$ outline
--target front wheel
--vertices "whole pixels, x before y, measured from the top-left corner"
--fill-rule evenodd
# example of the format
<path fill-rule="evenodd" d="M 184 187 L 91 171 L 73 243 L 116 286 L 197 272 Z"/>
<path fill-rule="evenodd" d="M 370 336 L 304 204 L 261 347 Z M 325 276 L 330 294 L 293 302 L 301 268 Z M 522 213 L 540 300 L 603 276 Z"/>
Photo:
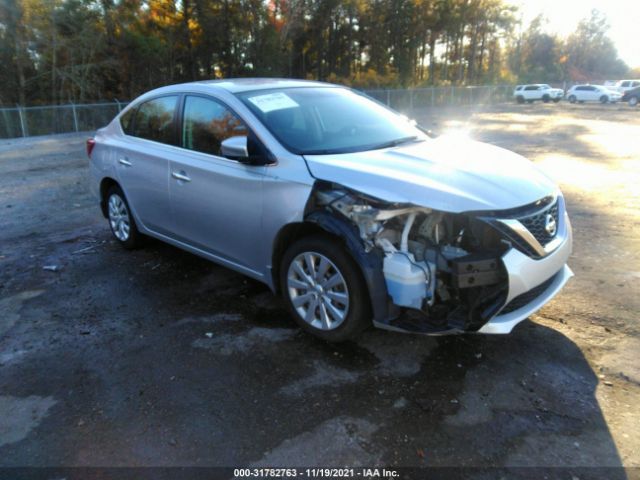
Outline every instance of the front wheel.
<path fill-rule="evenodd" d="M 549 95 L 545 94 L 542 98 L 543 102 L 548 104 L 551 99 Z"/>
<path fill-rule="evenodd" d="M 599 100 L 601 104 L 606 104 L 610 101 L 609 100 L 608 96 L 604 95 L 602 96 L 601 96 Z"/>
<path fill-rule="evenodd" d="M 517 95 L 516 100 L 518 104 L 522 104 L 526 101 L 525 100 L 523 96 L 518 96 Z"/>
<path fill-rule="evenodd" d="M 568 101 L 573 104 L 574 102 L 575 104 L 577 99 L 575 95 L 571 95 L 568 97 Z"/>
<path fill-rule="evenodd" d="M 122 190 L 119 186 L 115 185 L 108 190 L 106 203 L 107 207 L 108 220 L 112 233 L 118 242 L 126 249 L 133 249 L 139 247 L 142 243 L 142 235 L 138 230 L 136 224 L 125 196 Z"/>
<path fill-rule="evenodd" d="M 306 331 L 326 341 L 339 342 L 355 338 L 371 324 L 371 312 L 368 290 L 357 264 L 341 244 L 329 236 L 317 235 L 298 240 L 285 253 L 280 268 L 280 284 L 283 296 L 288 309 L 299 325 Z"/>

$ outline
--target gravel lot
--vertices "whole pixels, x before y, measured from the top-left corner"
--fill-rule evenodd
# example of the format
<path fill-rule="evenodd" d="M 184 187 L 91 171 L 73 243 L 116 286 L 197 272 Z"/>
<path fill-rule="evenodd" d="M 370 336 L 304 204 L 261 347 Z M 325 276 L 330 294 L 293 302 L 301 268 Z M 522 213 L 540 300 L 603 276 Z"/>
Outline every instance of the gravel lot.
<path fill-rule="evenodd" d="M 88 189 L 88 169 L 83 136 L 62 136 L 0 142 L 0 466 L 151 466 L 346 465 L 505 467 L 513 466 L 568 467 L 559 478 L 570 478 L 577 467 L 640 467 L 640 289 L 640 110 L 625 106 L 533 105 L 427 111 L 416 116 L 435 130 L 467 129 L 477 138 L 509 148 L 531 158 L 562 185 L 576 236 L 571 264 L 576 274 L 558 298 L 508 336 L 424 337 L 369 331 L 359 342 L 330 346 L 300 332 L 265 286 L 157 241 L 136 252 L 126 252 L 112 241 L 108 227 Z M 608 471 L 606 478 L 638 478 L 640 469 Z M 584 468 L 572 478 L 604 478 L 601 470 Z M 469 470 L 469 477 L 486 478 L 482 472 Z M 60 267 L 56 272 L 42 269 L 48 264 Z M 543 478 L 533 470 L 524 470 L 534 478 Z"/>

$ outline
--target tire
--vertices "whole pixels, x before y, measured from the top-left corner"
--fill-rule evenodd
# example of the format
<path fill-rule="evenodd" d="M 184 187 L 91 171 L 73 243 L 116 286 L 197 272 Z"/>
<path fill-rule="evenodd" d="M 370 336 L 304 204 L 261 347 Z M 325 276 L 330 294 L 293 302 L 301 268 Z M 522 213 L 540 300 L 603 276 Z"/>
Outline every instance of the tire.
<path fill-rule="evenodd" d="M 290 313 L 303 330 L 328 342 L 339 342 L 354 339 L 365 329 L 371 325 L 371 311 L 369 293 L 361 272 L 355 261 L 339 241 L 321 234 L 298 239 L 285 253 L 280 264 L 280 286 L 285 302 Z"/>
<path fill-rule="evenodd" d="M 516 98 L 516 102 L 519 104 L 523 104 L 525 102 L 524 97 L 520 96 L 517 96 Z"/>
<path fill-rule="evenodd" d="M 554 98 L 553 101 L 555 103 L 559 103 L 561 99 L 559 98 Z"/>
<path fill-rule="evenodd" d="M 609 97 L 605 95 L 602 95 L 599 100 L 601 104 L 607 104 L 609 101 Z"/>
<path fill-rule="evenodd" d="M 544 96 L 543 94 L 542 101 L 545 103 L 549 103 L 551 99 L 549 95 L 545 94 Z"/>
<path fill-rule="evenodd" d="M 126 249 L 134 249 L 140 247 L 143 242 L 143 236 L 138 229 L 123 191 L 119 186 L 115 185 L 109 188 L 106 198 L 107 216 L 112 233 L 115 239 Z"/>
<path fill-rule="evenodd" d="M 576 97 L 575 95 L 571 95 L 568 97 L 568 101 L 573 104 L 576 103 L 577 98 Z"/>
<path fill-rule="evenodd" d="M 628 105 L 634 107 L 638 105 L 638 97 L 636 96 L 631 96 L 628 101 Z"/>

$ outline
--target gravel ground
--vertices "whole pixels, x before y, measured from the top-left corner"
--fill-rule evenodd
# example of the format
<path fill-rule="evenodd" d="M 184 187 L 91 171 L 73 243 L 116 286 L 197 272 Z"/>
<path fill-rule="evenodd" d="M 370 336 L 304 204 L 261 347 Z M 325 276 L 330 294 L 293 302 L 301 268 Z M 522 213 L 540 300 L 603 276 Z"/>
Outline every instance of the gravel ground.
<path fill-rule="evenodd" d="M 421 337 L 369 330 L 358 342 L 331 346 L 300 332 L 265 286 L 157 241 L 143 249 L 128 253 L 115 244 L 88 188 L 88 169 L 83 136 L 73 135 L 0 142 L 0 466 L 149 466 L 356 465 L 491 467 L 569 467 L 561 475 L 583 466 L 579 478 L 604 478 L 601 471 L 587 467 L 640 467 L 640 329 L 637 316 L 640 309 L 640 111 L 623 106 L 533 105 L 423 111 L 416 118 L 438 131 L 467 130 L 474 137 L 509 148 L 532 159 L 563 186 L 574 228 L 575 246 L 570 264 L 577 275 L 557 298 L 508 336 Z M 607 478 L 638 478 L 637 469 L 609 471 Z M 469 477 L 486 478 L 481 471 L 469 470 Z M 59 271 L 43 270 L 53 264 Z"/>

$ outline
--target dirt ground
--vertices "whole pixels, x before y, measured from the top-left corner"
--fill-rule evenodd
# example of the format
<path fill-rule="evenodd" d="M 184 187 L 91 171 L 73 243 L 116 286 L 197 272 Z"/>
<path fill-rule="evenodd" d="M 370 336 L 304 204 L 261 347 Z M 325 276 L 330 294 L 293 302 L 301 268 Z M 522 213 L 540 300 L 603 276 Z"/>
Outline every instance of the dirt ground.
<path fill-rule="evenodd" d="M 300 332 L 265 286 L 157 241 L 136 252 L 123 251 L 114 241 L 88 189 L 88 169 L 83 136 L 62 136 L 0 142 L 0 467 L 25 466 L 352 466 L 561 467 L 557 478 L 639 478 L 639 468 L 604 471 L 593 467 L 640 467 L 640 289 L 640 110 L 625 106 L 533 105 L 424 111 L 414 116 L 439 132 L 455 130 L 513 150 L 530 158 L 559 182 L 565 194 L 574 230 L 575 245 L 570 264 L 576 275 L 557 298 L 508 336 L 422 337 L 370 330 L 358 342 L 331 346 Z M 469 478 L 494 478 L 470 468 Z M 543 478 L 532 468 L 521 475 Z"/>

